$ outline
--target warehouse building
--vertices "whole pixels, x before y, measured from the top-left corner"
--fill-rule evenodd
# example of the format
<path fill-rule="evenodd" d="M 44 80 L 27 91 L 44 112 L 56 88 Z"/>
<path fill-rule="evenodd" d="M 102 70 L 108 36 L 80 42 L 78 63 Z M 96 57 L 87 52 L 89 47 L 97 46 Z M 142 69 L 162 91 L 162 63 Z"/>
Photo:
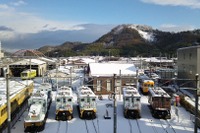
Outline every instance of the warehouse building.
<path fill-rule="evenodd" d="M 16 77 L 19 77 L 21 72 L 28 69 L 35 69 L 37 72 L 37 76 L 42 76 L 47 70 L 47 63 L 44 61 L 36 59 L 25 59 L 9 64 L 9 69 L 12 75 Z"/>
<path fill-rule="evenodd" d="M 200 74 L 200 46 L 193 46 L 189 47 L 179 48 L 177 52 L 178 56 L 177 67 L 178 65 L 178 79 L 193 79 L 194 81 L 196 73 Z M 194 82 L 193 85 L 195 84 Z"/>

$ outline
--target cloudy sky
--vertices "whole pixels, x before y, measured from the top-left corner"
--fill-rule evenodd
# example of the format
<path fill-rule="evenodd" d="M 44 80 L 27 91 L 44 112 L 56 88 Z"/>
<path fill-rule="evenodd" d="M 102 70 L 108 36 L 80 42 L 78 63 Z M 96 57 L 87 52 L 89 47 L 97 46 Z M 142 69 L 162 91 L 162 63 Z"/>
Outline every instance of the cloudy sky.
<path fill-rule="evenodd" d="M 7 50 L 30 49 L 36 49 L 45 45 L 59 45 L 67 41 L 71 41 L 92 42 L 94 41 L 104 34 L 108 32 L 114 27 L 120 24 L 138 24 L 147 25 L 159 30 L 168 31 L 174 31 L 174 32 L 186 30 L 200 29 L 200 0 L 0 0 L 0 39 L 3 49 Z"/>

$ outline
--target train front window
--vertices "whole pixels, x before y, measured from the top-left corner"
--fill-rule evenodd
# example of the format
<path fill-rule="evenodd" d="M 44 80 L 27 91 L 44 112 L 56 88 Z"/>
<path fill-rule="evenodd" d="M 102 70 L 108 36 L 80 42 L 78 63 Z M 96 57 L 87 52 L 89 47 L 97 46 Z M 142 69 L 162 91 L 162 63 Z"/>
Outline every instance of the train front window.
<path fill-rule="evenodd" d="M 95 98 L 93 98 L 92 101 L 95 101 Z"/>
<path fill-rule="evenodd" d="M 60 99 L 57 99 L 57 102 L 60 102 Z"/>
<path fill-rule="evenodd" d="M 81 99 L 81 102 L 84 102 L 84 99 Z"/>
<path fill-rule="evenodd" d="M 69 99 L 68 98 L 68 102 L 71 102 L 73 100 Z"/>
<path fill-rule="evenodd" d="M 136 101 L 139 102 L 140 100 L 140 98 L 137 98 Z"/>
<path fill-rule="evenodd" d="M 21 75 L 25 77 L 26 75 L 27 77 L 27 73 L 22 73 Z"/>
<path fill-rule="evenodd" d="M 152 100 L 155 101 L 159 101 L 159 98 L 157 97 L 153 97 Z"/>
<path fill-rule="evenodd" d="M 63 99 L 63 103 L 66 103 L 66 99 L 64 97 Z"/>
<path fill-rule="evenodd" d="M 169 102 L 171 100 L 168 98 L 166 98 L 166 102 Z"/>

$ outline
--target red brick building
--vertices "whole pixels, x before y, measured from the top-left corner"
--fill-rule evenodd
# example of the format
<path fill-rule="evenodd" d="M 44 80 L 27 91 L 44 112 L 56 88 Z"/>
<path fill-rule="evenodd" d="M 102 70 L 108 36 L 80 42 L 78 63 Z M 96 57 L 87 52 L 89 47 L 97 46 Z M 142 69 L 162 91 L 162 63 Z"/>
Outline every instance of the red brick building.
<path fill-rule="evenodd" d="M 92 88 L 95 94 L 109 94 L 113 92 L 114 90 L 114 85 L 115 87 L 117 92 L 121 93 L 121 88 L 124 86 L 131 85 L 136 86 L 137 82 L 137 70 L 134 65 L 135 64 L 128 64 L 110 63 L 90 63 L 88 66 L 88 73 L 89 81 L 88 86 Z M 116 74 L 116 77 L 114 81 L 114 78 L 114 74 Z M 115 80 L 115 84 L 114 82 Z"/>

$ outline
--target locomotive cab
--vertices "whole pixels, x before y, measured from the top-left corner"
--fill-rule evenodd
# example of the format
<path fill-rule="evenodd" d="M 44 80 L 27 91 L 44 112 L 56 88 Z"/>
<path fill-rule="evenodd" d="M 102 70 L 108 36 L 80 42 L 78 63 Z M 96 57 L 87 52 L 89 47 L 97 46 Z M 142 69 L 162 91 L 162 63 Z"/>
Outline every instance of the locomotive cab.
<path fill-rule="evenodd" d="M 123 98 L 124 114 L 125 118 L 140 118 L 141 116 L 141 97 L 136 88 L 129 86 L 130 87 L 123 88 Z"/>
<path fill-rule="evenodd" d="M 88 87 L 83 86 L 79 88 L 78 91 L 77 95 L 78 95 L 77 99 L 78 105 L 79 114 L 80 118 L 91 119 L 95 119 L 96 117 L 97 108 L 96 107 L 96 96 L 93 92 L 89 87 Z"/>
<path fill-rule="evenodd" d="M 73 117 L 73 97 L 71 88 L 66 86 L 63 86 L 57 90 L 56 99 L 56 118 L 54 119 L 58 120 L 62 119 L 63 120 L 71 120 Z"/>
<path fill-rule="evenodd" d="M 148 101 L 150 105 L 151 113 L 152 111 L 152 116 L 154 116 L 156 118 L 170 119 L 171 117 L 171 111 L 170 113 L 171 107 L 171 98 L 162 88 L 158 87 L 157 88 L 153 88 L 149 90 L 150 94 L 149 92 L 149 97 Z"/>
<path fill-rule="evenodd" d="M 63 119 L 61 120 L 68 119 L 72 119 L 73 107 L 72 98 L 60 97 L 56 99 L 56 111 L 57 109 L 56 114 L 56 119 Z"/>

